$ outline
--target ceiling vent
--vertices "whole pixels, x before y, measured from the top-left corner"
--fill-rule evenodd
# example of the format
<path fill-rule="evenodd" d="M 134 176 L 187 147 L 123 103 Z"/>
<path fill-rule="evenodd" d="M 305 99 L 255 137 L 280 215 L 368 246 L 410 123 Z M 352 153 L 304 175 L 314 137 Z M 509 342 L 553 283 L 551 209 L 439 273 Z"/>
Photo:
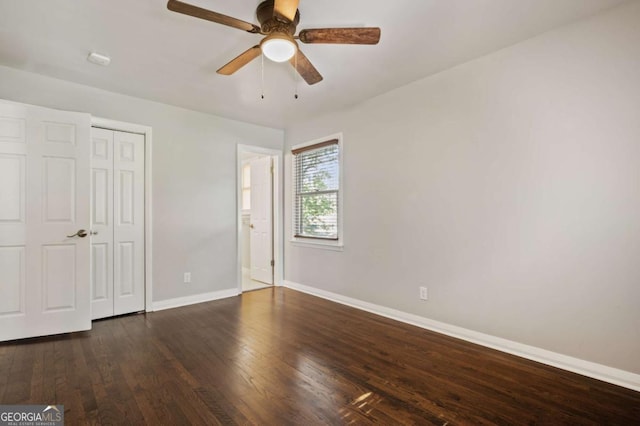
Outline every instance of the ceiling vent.
<path fill-rule="evenodd" d="M 112 59 L 108 56 L 104 55 L 94 52 L 92 52 L 88 55 L 87 60 L 92 63 L 103 66 L 108 66 L 111 60 Z"/>

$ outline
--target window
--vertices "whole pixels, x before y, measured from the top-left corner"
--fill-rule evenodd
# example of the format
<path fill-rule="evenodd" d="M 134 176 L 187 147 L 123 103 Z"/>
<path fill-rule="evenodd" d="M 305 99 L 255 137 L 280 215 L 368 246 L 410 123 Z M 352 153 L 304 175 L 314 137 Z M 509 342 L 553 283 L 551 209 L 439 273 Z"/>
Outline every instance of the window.
<path fill-rule="evenodd" d="M 293 234 L 295 240 L 304 239 L 308 242 L 324 243 L 334 245 L 341 244 L 341 220 L 340 165 L 340 138 L 332 138 L 331 139 L 292 148 L 294 177 L 293 182 L 294 191 Z"/>
<path fill-rule="evenodd" d="M 251 168 L 250 163 L 246 162 L 242 167 L 242 211 L 250 211 L 251 207 L 250 203 L 251 201 L 251 185 L 250 181 L 251 173 Z"/>

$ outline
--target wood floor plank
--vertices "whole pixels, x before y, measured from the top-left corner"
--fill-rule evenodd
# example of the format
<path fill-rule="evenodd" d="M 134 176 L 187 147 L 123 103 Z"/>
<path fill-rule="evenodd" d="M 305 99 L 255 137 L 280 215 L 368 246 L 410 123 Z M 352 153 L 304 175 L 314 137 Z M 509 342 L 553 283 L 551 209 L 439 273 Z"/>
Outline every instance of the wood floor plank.
<path fill-rule="evenodd" d="M 625 425 L 637 424 L 640 417 L 640 393 L 561 370 L 290 290 L 279 288 L 254 291 L 237 297 L 154 313 L 119 317 L 94 322 L 92 331 L 0 344 L 0 404 L 64 404 L 67 424 L 138 424 L 267 425 L 375 424 L 472 425 L 508 424 Z"/>

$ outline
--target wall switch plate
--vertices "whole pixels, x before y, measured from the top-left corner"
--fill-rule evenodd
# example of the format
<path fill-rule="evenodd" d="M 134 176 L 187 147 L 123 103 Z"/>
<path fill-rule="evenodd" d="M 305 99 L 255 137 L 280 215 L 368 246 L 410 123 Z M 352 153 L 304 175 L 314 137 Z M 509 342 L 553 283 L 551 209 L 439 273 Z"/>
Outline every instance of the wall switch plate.
<path fill-rule="evenodd" d="M 190 283 L 191 281 L 191 273 L 189 272 L 185 272 L 184 275 L 184 283 Z"/>
<path fill-rule="evenodd" d="M 428 295 L 427 288 L 423 286 L 419 287 L 419 296 L 421 300 L 428 300 Z"/>

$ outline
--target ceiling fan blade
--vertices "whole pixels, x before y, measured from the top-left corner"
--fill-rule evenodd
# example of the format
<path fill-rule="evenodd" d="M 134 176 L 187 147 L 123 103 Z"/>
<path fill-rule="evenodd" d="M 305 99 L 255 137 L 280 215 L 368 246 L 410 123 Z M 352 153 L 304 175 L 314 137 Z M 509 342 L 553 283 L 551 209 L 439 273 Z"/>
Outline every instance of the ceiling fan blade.
<path fill-rule="evenodd" d="M 381 29 L 373 26 L 368 28 L 337 28 L 315 29 L 306 29 L 301 31 L 298 36 L 301 42 L 306 43 L 346 44 L 376 44 L 380 41 Z"/>
<path fill-rule="evenodd" d="M 169 0 L 167 4 L 167 8 L 172 11 L 195 17 L 228 26 L 240 29 L 252 33 L 260 33 L 260 28 L 253 24 L 215 12 L 176 0 Z"/>
<path fill-rule="evenodd" d="M 296 67 L 297 71 L 309 85 L 312 85 L 322 81 L 323 78 L 317 70 L 311 63 L 308 58 L 304 55 L 299 48 L 296 55 L 289 60 L 292 66 Z"/>
<path fill-rule="evenodd" d="M 234 73 L 257 57 L 261 54 L 261 49 L 259 45 L 257 45 L 250 48 L 235 58 L 219 69 L 218 68 L 217 73 L 225 75 L 230 75 Z"/>
<path fill-rule="evenodd" d="M 292 22 L 294 21 L 299 3 L 299 0 L 274 0 L 274 16 L 280 16 L 285 18 Z"/>

